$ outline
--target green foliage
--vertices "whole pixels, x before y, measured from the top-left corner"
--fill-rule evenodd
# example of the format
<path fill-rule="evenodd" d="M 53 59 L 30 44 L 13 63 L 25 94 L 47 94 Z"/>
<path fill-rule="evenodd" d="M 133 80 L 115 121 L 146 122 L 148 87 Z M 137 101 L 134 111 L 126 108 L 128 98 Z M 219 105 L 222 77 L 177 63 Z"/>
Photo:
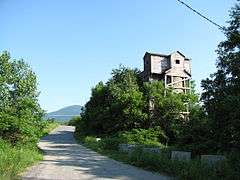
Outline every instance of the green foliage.
<path fill-rule="evenodd" d="M 144 105 L 145 103 L 143 98 L 143 94 L 140 90 L 138 83 L 139 72 L 137 70 L 133 70 L 122 67 L 119 68 L 112 71 L 112 77 L 108 83 L 107 83 L 109 87 L 110 92 L 113 99 L 111 107 L 111 112 L 115 114 L 116 119 L 115 123 L 115 127 L 119 130 L 128 130 L 134 128 L 139 128 L 146 121 L 147 115 L 143 110 L 144 110 Z"/>
<path fill-rule="evenodd" d="M 234 152 L 236 153 L 232 153 L 227 156 L 227 160 L 225 166 L 227 167 L 226 169 L 228 170 L 229 174 L 231 174 L 232 177 L 228 179 L 236 179 L 237 176 L 239 179 L 240 175 L 240 155 L 239 151 L 238 153 Z"/>
<path fill-rule="evenodd" d="M 78 134 L 103 136 L 116 134 L 117 132 L 130 131 L 133 129 L 140 129 L 139 134 L 135 134 L 142 137 L 152 133 L 152 129 L 151 128 L 159 126 L 159 131 L 161 134 L 160 143 L 156 141 L 152 141 L 153 144 L 167 143 L 168 141 L 171 143 L 175 141 L 176 137 L 180 130 L 179 129 L 183 122 L 180 112 L 184 111 L 186 107 L 185 103 L 193 104 L 196 103 L 197 96 L 193 93 L 187 95 L 175 93 L 172 89 L 165 89 L 162 82 L 143 83 L 140 78 L 140 74 L 138 70 L 134 70 L 120 66 L 120 68 L 113 70 L 111 78 L 105 84 L 101 82 L 96 85 L 92 90 L 92 94 L 90 100 L 83 109 L 81 115 L 81 120 L 76 125 L 76 131 Z M 151 111 L 149 104 L 151 101 L 154 105 L 154 111 Z"/>
<path fill-rule="evenodd" d="M 166 144 L 168 140 L 168 139 L 164 132 L 158 127 L 154 128 L 156 129 L 151 128 L 147 129 L 133 129 L 130 131 L 120 132 L 118 135 L 119 139 L 120 137 L 121 142 L 131 144 L 136 144 L 152 146 L 162 146 L 162 144 Z"/>
<path fill-rule="evenodd" d="M 82 136 L 79 138 L 82 143 L 87 147 L 93 149 L 93 150 L 98 152 L 101 151 L 101 143 L 95 139 L 97 138 L 93 136 Z"/>
<path fill-rule="evenodd" d="M 182 122 L 180 116 L 180 112 L 184 110 L 184 103 L 182 100 L 181 94 L 174 93 L 171 89 L 165 89 L 163 83 L 161 82 L 155 81 L 157 82 L 147 83 L 145 85 L 146 95 L 147 99 L 151 102 L 152 101 L 154 105 L 151 121 L 149 121 L 149 125 L 150 127 L 159 126 L 161 127 L 169 138 L 172 142 L 175 138 L 177 131 L 177 124 Z"/>
<path fill-rule="evenodd" d="M 9 53 L 5 52 L 0 55 L 0 179 L 13 179 L 20 172 L 28 166 L 32 165 L 36 161 L 42 159 L 42 154 L 37 150 L 36 143 L 39 138 L 44 135 L 57 126 L 57 124 L 52 122 L 42 120 L 43 112 L 38 103 L 37 80 L 36 76 L 29 66 L 22 60 L 11 60 Z"/>
<path fill-rule="evenodd" d="M 78 124 L 79 122 L 80 124 L 81 118 L 80 116 L 76 116 L 69 120 L 69 122 L 67 124 L 70 126 L 77 126 Z"/>
<path fill-rule="evenodd" d="M 44 128 L 42 130 L 40 134 L 40 137 L 44 136 L 48 134 L 53 130 L 59 126 L 59 123 L 57 121 L 53 120 L 47 120 L 42 122 Z"/>
<path fill-rule="evenodd" d="M 42 155 L 37 148 L 35 144 L 29 143 L 24 145 L 19 145 L 13 146 L 5 141 L 4 141 L 0 139 L 0 179 L 13 179 L 22 171 L 27 167 L 33 164 L 35 161 L 42 160 Z"/>
<path fill-rule="evenodd" d="M 112 136 L 114 137 L 106 137 L 101 140 L 100 143 L 101 148 L 107 150 L 118 150 L 120 142 L 121 143 L 123 143 L 122 139 L 116 136 Z"/>
<path fill-rule="evenodd" d="M 129 131 L 120 132 L 111 136 L 102 137 L 101 140 L 97 141 L 95 136 L 85 136 L 81 135 L 76 137 L 79 138 L 86 145 L 96 150 L 100 146 L 101 149 L 112 150 L 118 150 L 119 144 L 123 143 L 134 144 L 143 145 L 149 147 L 161 147 L 165 148 L 166 146 L 165 145 L 167 141 L 167 138 L 163 131 L 158 127 L 157 126 L 154 130 L 153 128 L 147 129 L 133 129 Z"/>
<path fill-rule="evenodd" d="M 198 155 L 208 153 L 215 152 L 218 150 L 214 148 L 210 149 L 208 147 L 212 146 L 212 143 L 211 136 L 208 119 L 207 116 L 202 108 L 198 105 L 193 108 L 192 109 L 189 118 L 189 120 L 184 123 L 181 127 L 180 132 L 178 136 L 176 145 L 177 145 L 183 149 L 191 150 L 194 155 Z"/>
<path fill-rule="evenodd" d="M 112 78 L 105 84 L 101 82 L 97 84 L 95 88 L 92 89 L 92 95 L 89 102 L 85 106 L 81 114 L 82 120 L 87 128 L 87 133 L 99 135 L 100 134 L 112 134 L 116 132 L 130 129 L 140 127 L 143 125 L 146 120 L 148 114 L 144 112 L 144 108 L 143 93 L 139 90 L 138 81 L 139 72 L 135 70 L 127 69 L 129 68 L 120 67 L 119 69 L 113 70 L 112 74 Z"/>
<path fill-rule="evenodd" d="M 0 179 L 15 179 L 17 175 L 21 172 L 27 167 L 31 165 L 37 161 L 42 160 L 43 155 L 42 154 L 37 147 L 35 142 L 32 142 L 28 141 L 24 143 L 21 141 L 16 142 L 14 145 L 5 140 L 4 140 L 0 138 Z M 47 121 L 43 121 L 44 128 L 43 129 L 40 136 L 43 136 L 47 134 L 59 125 L 55 122 Z"/>
<path fill-rule="evenodd" d="M 229 25 L 224 32 L 226 36 L 226 40 L 220 43 L 217 51 L 218 55 L 217 64 L 217 72 L 213 74 L 207 79 L 202 81 L 203 93 L 201 98 L 204 104 L 204 107 L 209 115 L 212 141 L 214 146 L 224 151 L 240 150 L 240 108 L 239 110 L 240 102 L 240 71 L 239 67 L 240 61 L 240 23 L 239 18 L 240 10 L 240 6 L 239 1 L 236 6 L 230 11 L 230 18 Z"/>
<path fill-rule="evenodd" d="M 32 141 L 36 141 L 41 134 L 41 130 L 45 127 L 42 122 L 42 118 L 43 112 L 38 103 L 37 81 L 36 76 L 27 64 L 22 60 L 11 60 L 9 53 L 5 52 L 0 55 L 0 138 L 6 139 L 15 144 L 19 140 L 23 142 Z"/>

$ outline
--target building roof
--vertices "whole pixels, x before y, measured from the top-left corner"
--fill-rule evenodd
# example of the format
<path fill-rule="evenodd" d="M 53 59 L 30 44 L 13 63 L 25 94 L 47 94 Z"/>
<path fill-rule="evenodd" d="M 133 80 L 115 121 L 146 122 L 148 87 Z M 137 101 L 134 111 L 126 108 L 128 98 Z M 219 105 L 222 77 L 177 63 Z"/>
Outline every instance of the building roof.
<path fill-rule="evenodd" d="M 154 53 L 146 52 L 144 56 L 145 58 L 146 55 L 150 55 L 164 57 L 170 57 L 172 53 L 168 55 L 164 54 Z M 185 60 L 191 60 L 188 58 L 183 54 L 179 51 L 175 51 L 178 53 L 182 56 L 183 56 Z"/>
<path fill-rule="evenodd" d="M 144 56 L 149 55 L 157 56 L 166 57 L 170 57 L 170 55 L 163 54 L 155 53 L 146 52 Z"/>

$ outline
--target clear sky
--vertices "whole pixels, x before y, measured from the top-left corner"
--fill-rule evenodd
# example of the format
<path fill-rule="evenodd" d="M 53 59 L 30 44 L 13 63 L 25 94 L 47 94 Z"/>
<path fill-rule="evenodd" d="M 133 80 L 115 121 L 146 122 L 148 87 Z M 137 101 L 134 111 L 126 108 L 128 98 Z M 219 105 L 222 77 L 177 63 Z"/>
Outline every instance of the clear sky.
<path fill-rule="evenodd" d="M 197 89 L 200 93 L 200 81 L 205 78 L 211 73 L 215 71 L 216 49 L 218 43 L 224 39 L 223 34 L 215 27 L 191 12 L 175 0 L 84 0 L 0 0 L 0 51 L 6 50 L 10 52 L 13 58 L 22 58 L 29 63 L 38 76 L 40 96 L 40 103 L 43 109 L 50 111 L 74 104 L 84 105 L 89 98 L 93 86 L 101 80 L 105 82 L 110 76 L 111 70 L 118 67 L 121 64 L 131 67 L 136 67 L 143 70 L 143 62 L 142 57 L 146 51 L 151 52 L 168 54 L 174 51 L 179 50 L 188 57 L 192 59 L 192 66 L 193 78 L 197 84 Z M 210 17 L 220 24 L 225 26 L 228 19 L 228 11 L 234 4 L 237 0 L 185 0 L 185 2 L 190 4 L 204 14 Z"/>

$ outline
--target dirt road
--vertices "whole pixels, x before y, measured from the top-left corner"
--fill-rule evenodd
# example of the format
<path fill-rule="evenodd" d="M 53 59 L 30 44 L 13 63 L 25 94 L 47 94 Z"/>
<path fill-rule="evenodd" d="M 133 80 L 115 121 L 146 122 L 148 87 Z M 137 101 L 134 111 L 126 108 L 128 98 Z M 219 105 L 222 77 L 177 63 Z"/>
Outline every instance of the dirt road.
<path fill-rule="evenodd" d="M 157 179 L 160 180 L 164 179 L 168 179 L 168 177 L 142 170 L 132 166 L 121 163 L 101 155 L 86 148 L 76 143 L 73 136 L 74 127 L 68 126 L 60 126 L 50 134 L 42 139 L 39 143 L 39 147 L 44 151 L 44 160 L 34 166 L 30 168 L 23 174 L 22 179 L 27 180 L 33 180 L 37 179 L 46 180 L 68 180 L 77 179 L 81 180 L 106 179 L 121 179 L 142 180 L 144 179 L 149 180 L 153 180 Z"/>

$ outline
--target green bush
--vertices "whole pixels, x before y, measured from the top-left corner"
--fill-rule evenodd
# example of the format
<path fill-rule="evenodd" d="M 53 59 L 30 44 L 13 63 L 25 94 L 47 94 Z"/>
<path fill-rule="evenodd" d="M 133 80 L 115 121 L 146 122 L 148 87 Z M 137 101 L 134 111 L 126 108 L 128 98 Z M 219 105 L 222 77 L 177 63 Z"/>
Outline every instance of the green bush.
<path fill-rule="evenodd" d="M 132 129 L 131 131 L 127 131 L 119 133 L 118 136 L 120 139 L 120 141 L 125 143 L 132 144 L 137 144 L 151 146 L 162 146 L 167 143 L 168 140 L 166 136 L 163 131 L 159 128 L 151 128 L 147 129 Z M 163 144 L 161 144 L 162 142 Z"/>
<path fill-rule="evenodd" d="M 101 148 L 107 150 L 118 150 L 119 144 L 124 142 L 119 138 L 115 136 L 116 137 L 108 137 L 104 138 L 100 141 L 101 145 Z"/>
<path fill-rule="evenodd" d="M 79 136 L 82 142 L 89 146 L 94 147 L 94 149 L 99 148 L 100 148 L 104 150 L 118 150 L 119 144 L 123 143 L 134 144 L 139 144 L 139 145 L 159 147 L 165 148 L 165 145 L 163 145 L 159 142 L 160 140 L 165 138 L 166 141 L 166 139 L 165 135 L 157 128 L 155 129 L 134 129 L 130 131 L 121 132 L 111 136 L 101 138 L 101 141 L 96 142 L 96 137 L 92 136 L 87 136 L 83 137 Z"/>
<path fill-rule="evenodd" d="M 84 142 L 84 145 L 96 151 L 99 151 L 101 149 L 100 142 L 99 143 L 96 139 L 96 137 L 92 136 L 88 136 L 84 137 L 81 137 L 80 140 L 83 144 Z"/>
<path fill-rule="evenodd" d="M 46 120 L 48 121 L 44 121 L 44 126 L 43 124 L 44 128 L 42 130 L 40 135 L 41 137 L 47 135 L 48 134 L 58 126 L 60 124 L 58 122 L 51 120 Z"/>
<path fill-rule="evenodd" d="M 72 118 L 71 118 L 67 124 L 67 125 L 72 126 L 77 126 L 78 124 L 79 122 L 80 124 L 81 118 L 80 116 L 76 116 Z"/>
<path fill-rule="evenodd" d="M 96 143 L 97 142 L 96 137 L 91 136 L 87 136 L 85 137 L 83 142 L 86 143 Z"/>

